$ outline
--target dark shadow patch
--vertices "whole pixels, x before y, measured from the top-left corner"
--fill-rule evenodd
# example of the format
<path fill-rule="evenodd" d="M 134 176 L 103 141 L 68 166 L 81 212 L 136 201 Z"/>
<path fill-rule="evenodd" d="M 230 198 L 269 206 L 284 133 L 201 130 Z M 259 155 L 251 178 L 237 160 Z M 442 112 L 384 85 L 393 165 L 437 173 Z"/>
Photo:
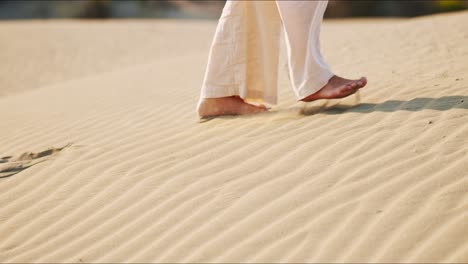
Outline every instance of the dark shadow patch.
<path fill-rule="evenodd" d="M 332 115 L 341 114 L 346 112 L 357 113 L 362 113 L 362 114 L 374 112 L 390 112 L 405 111 L 414 112 L 426 110 L 447 111 L 453 109 L 468 109 L 468 96 L 445 96 L 438 98 L 416 98 L 408 101 L 398 100 L 390 100 L 377 104 L 365 103 L 349 106 L 340 105 L 317 107 L 305 107 L 299 111 L 303 115 L 325 114 Z"/>
<path fill-rule="evenodd" d="M 49 157 L 55 155 L 64 149 L 71 146 L 71 144 L 67 144 L 66 146 L 59 148 L 51 148 L 37 153 L 31 152 L 26 152 L 16 157 L 12 156 L 7 156 L 0 159 L 0 178 L 7 178 L 17 174 L 24 170 L 42 162 L 47 161 Z"/>

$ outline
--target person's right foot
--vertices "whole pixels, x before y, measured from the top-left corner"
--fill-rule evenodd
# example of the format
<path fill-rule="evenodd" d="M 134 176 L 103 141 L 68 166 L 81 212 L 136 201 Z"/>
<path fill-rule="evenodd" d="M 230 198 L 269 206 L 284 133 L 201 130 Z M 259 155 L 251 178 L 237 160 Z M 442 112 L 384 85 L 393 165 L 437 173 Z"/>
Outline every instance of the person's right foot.
<path fill-rule="evenodd" d="M 364 77 L 358 80 L 353 80 L 345 79 L 335 75 L 330 79 L 328 83 L 317 92 L 302 99 L 301 101 L 309 102 L 321 99 L 334 99 L 343 98 L 352 95 L 367 84 L 367 79 Z"/>
<path fill-rule="evenodd" d="M 213 117 L 227 115 L 239 115 L 259 113 L 267 111 L 266 107 L 262 105 L 259 106 L 246 103 L 243 99 L 238 96 L 229 96 L 231 97 L 211 98 L 205 98 L 199 103 L 197 111 L 200 117 Z"/>

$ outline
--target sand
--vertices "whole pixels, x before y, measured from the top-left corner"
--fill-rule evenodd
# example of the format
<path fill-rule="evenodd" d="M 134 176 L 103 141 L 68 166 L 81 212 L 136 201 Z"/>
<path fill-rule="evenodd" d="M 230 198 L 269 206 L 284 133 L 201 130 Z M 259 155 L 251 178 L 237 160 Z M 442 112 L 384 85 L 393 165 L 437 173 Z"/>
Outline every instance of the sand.
<path fill-rule="evenodd" d="M 347 99 L 303 104 L 295 101 L 285 70 L 281 71 L 279 104 L 268 113 L 252 116 L 218 118 L 200 122 L 194 112 L 216 21 L 130 20 L 100 22 L 52 21 L 0 22 L 0 262 L 468 262 L 468 30 L 468 12 L 462 12 L 413 19 L 369 20 L 327 20 L 323 28 L 322 43 L 325 55 L 337 74 L 349 77 L 369 76 L 369 85 L 358 95 Z"/>

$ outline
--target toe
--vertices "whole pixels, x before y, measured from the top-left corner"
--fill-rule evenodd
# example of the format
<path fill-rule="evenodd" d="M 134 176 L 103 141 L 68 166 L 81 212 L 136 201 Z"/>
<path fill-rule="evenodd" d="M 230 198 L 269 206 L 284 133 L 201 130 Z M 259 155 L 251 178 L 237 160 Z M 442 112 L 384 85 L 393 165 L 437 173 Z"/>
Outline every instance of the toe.
<path fill-rule="evenodd" d="M 367 78 L 366 77 L 362 77 L 360 80 L 363 84 L 364 87 L 367 83 Z"/>
<path fill-rule="evenodd" d="M 260 104 L 256 105 L 253 104 L 249 106 L 253 107 L 255 110 L 263 111 L 267 110 L 267 108 L 264 104 Z"/>
<path fill-rule="evenodd" d="M 258 107 L 262 109 L 267 109 L 267 107 L 263 104 L 258 105 Z"/>
<path fill-rule="evenodd" d="M 267 109 L 265 108 L 256 107 L 253 109 L 253 113 L 259 113 L 267 111 Z"/>
<path fill-rule="evenodd" d="M 245 114 L 254 113 L 259 113 L 267 111 L 266 107 L 263 105 L 257 105 L 245 104 L 242 112 Z"/>

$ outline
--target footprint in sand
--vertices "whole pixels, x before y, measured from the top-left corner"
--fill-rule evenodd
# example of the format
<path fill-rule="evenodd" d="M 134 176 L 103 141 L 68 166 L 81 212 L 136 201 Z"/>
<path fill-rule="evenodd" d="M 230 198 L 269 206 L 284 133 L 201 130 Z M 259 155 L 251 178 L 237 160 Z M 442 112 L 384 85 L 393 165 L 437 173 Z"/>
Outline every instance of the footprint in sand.
<path fill-rule="evenodd" d="M 66 146 L 59 148 L 52 148 L 39 152 L 35 153 L 31 152 L 26 152 L 20 155 L 16 156 L 7 156 L 0 158 L 0 179 L 10 177 L 18 173 L 39 163 L 46 161 L 51 157 L 55 155 L 72 144 L 67 144 Z"/>

